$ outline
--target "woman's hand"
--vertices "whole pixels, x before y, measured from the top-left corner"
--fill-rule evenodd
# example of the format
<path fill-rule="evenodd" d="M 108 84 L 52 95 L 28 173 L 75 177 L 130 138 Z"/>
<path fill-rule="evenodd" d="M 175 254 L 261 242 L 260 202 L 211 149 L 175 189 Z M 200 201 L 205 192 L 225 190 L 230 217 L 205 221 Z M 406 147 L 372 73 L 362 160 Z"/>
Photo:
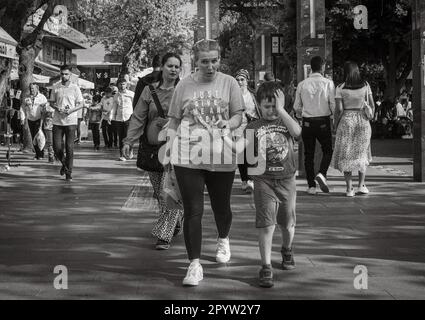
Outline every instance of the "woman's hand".
<path fill-rule="evenodd" d="M 217 128 L 222 129 L 230 129 L 229 126 L 228 121 L 223 119 L 221 119 L 214 123 L 214 124 Z"/>
<path fill-rule="evenodd" d="M 130 145 L 126 144 L 124 144 L 123 147 L 122 151 L 124 156 L 124 157 L 129 158 L 130 156 L 130 152 L 131 148 Z"/>

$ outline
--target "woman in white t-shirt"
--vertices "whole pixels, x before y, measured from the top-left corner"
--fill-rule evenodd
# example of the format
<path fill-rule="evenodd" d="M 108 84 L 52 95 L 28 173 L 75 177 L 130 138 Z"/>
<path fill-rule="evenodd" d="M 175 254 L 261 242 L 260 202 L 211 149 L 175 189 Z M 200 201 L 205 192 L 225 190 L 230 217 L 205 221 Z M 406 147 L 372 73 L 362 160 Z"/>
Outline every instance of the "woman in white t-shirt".
<path fill-rule="evenodd" d="M 220 63 L 220 48 L 218 42 L 213 40 L 201 40 L 194 45 L 194 54 L 197 71 L 180 81 L 174 92 L 168 114 L 170 121 L 168 133 L 171 139 L 168 146 L 172 145 L 171 162 L 174 166 L 176 175 L 184 206 L 184 234 L 186 247 L 190 264 L 182 285 L 195 286 L 203 279 L 203 271 L 200 262 L 202 235 L 202 218 L 204 207 L 204 190 L 206 185 L 209 194 L 218 232 L 218 240 L 216 254 L 216 262 L 225 263 L 230 259 L 229 235 L 232 219 L 232 214 L 230 206 L 230 198 L 235 172 L 237 165 L 236 156 L 231 150 L 224 147 L 222 137 L 240 126 L 244 104 L 240 88 L 234 78 L 218 71 Z"/>

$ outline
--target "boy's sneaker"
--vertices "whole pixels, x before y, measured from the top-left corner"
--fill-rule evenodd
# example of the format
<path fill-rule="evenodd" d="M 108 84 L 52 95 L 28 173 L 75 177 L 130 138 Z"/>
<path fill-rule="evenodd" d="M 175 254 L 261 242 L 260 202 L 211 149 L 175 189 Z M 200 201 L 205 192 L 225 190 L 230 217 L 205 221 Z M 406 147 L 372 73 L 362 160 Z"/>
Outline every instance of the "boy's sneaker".
<path fill-rule="evenodd" d="M 66 174 L 66 181 L 72 181 L 72 177 L 71 174 Z"/>
<path fill-rule="evenodd" d="M 281 248 L 282 262 L 282 269 L 285 270 L 291 270 L 295 268 L 295 263 L 292 249 Z"/>
<path fill-rule="evenodd" d="M 217 243 L 216 256 L 216 261 L 219 263 L 227 263 L 230 259 L 231 255 L 229 242 L 229 238 L 228 237 L 223 239 L 219 238 Z"/>
<path fill-rule="evenodd" d="M 186 286 L 197 286 L 199 283 L 199 281 L 203 280 L 203 269 L 200 263 L 199 262 L 195 263 L 192 262 L 189 266 L 187 270 L 187 274 L 183 280 L 183 285 Z"/>
<path fill-rule="evenodd" d="M 320 189 L 325 193 L 329 193 L 329 187 L 328 187 L 326 178 L 320 173 L 316 176 L 315 180 L 319 185 Z"/>
<path fill-rule="evenodd" d="M 65 165 L 62 165 L 61 169 L 60 170 L 60 175 L 63 176 L 65 174 L 66 170 Z"/>
<path fill-rule="evenodd" d="M 259 273 L 259 286 L 265 288 L 269 288 L 273 287 L 274 283 L 273 282 L 273 274 L 272 270 L 271 265 L 263 265 L 263 266 Z"/>
<path fill-rule="evenodd" d="M 119 156 L 119 161 L 126 161 L 126 158 L 122 156 L 120 158 Z"/>

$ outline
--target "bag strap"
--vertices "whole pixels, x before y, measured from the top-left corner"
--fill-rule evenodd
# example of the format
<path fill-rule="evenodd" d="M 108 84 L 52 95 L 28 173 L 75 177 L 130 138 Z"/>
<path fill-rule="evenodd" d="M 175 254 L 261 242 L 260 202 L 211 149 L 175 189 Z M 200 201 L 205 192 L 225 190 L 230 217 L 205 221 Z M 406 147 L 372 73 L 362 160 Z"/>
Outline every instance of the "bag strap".
<path fill-rule="evenodd" d="M 149 84 L 149 88 L 155 104 L 158 112 L 158 115 L 162 118 L 166 118 L 166 117 L 163 110 L 160 102 L 155 89 L 154 88 L 151 84 Z"/>

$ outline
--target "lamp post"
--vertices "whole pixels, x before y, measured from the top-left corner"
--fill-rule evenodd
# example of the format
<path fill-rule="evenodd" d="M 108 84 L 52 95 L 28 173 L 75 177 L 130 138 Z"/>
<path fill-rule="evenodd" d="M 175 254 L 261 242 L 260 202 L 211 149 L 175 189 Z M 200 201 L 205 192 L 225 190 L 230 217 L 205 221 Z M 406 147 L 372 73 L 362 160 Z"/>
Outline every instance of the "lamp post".
<path fill-rule="evenodd" d="M 414 162 L 414 166 L 413 170 L 414 180 L 418 182 L 425 182 L 425 87 L 424 89 L 425 81 L 425 24 L 425 5 L 423 0 L 412 0 L 412 53 L 413 93 L 413 99 L 412 103 L 413 109 L 413 118 L 414 125 L 413 132 Z"/>

